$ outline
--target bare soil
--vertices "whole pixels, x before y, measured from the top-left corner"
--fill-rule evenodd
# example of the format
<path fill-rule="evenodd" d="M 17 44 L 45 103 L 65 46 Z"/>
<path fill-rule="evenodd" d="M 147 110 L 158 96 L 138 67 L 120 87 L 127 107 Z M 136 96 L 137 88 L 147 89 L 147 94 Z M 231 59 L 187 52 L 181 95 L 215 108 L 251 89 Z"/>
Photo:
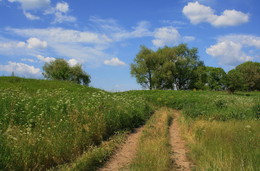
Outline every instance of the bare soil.
<path fill-rule="evenodd" d="M 180 117 L 180 112 L 175 110 L 173 110 L 174 114 L 174 118 L 171 126 L 169 131 L 170 133 L 170 141 L 172 148 L 173 156 L 172 154 L 172 159 L 174 162 L 174 166 L 175 166 L 177 171 L 191 171 L 191 169 L 193 165 L 188 159 L 187 157 L 187 153 L 188 151 L 186 147 L 186 143 L 181 136 L 180 130 L 178 122 L 178 118 Z"/>
<path fill-rule="evenodd" d="M 125 170 L 129 165 L 135 156 L 136 153 L 138 140 L 141 134 L 143 128 L 137 128 L 134 132 L 129 135 L 126 141 L 115 153 L 110 159 L 104 166 L 103 168 L 99 169 L 99 171 L 114 171 Z"/>

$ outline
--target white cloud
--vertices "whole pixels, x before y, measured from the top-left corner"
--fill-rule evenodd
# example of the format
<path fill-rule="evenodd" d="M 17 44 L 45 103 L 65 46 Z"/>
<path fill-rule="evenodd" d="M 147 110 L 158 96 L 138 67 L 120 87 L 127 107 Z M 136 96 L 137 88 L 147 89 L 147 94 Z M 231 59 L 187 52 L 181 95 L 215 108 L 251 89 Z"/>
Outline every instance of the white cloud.
<path fill-rule="evenodd" d="M 28 12 L 24 11 L 24 14 L 26 17 L 27 18 L 30 20 L 39 20 L 40 18 L 40 17 L 32 14 Z"/>
<path fill-rule="evenodd" d="M 116 20 L 112 19 L 103 19 L 96 17 L 90 17 L 90 21 L 96 25 L 103 32 L 111 36 L 111 38 L 115 41 L 121 41 L 126 39 L 135 38 L 139 38 L 148 36 L 152 36 L 153 34 L 149 29 L 150 23 L 146 21 L 142 21 L 138 23 L 137 22 L 137 26 L 132 28 L 132 31 L 129 31 L 121 27 Z"/>
<path fill-rule="evenodd" d="M 17 2 L 21 4 L 21 6 L 23 9 L 24 10 L 29 10 L 43 8 L 49 6 L 50 2 L 50 0 L 7 0 L 12 3 L 15 2 Z"/>
<path fill-rule="evenodd" d="M 234 26 L 239 25 L 245 23 L 249 21 L 249 15 L 239 11 L 233 10 L 226 10 L 220 15 L 213 14 L 216 12 L 212 9 L 213 8 L 201 4 L 197 1 L 195 2 L 189 2 L 183 9 L 183 14 L 189 19 L 192 24 L 198 24 L 203 22 L 207 22 L 216 27 L 229 26 Z"/>
<path fill-rule="evenodd" d="M 160 47 L 167 45 L 175 45 L 180 41 L 181 37 L 181 36 L 178 31 L 178 30 L 173 27 L 163 27 L 161 28 L 160 28 L 156 30 L 154 35 L 155 39 L 153 40 L 152 41 L 155 46 Z"/>
<path fill-rule="evenodd" d="M 106 60 L 105 59 L 104 64 L 112 66 L 122 66 L 127 65 L 122 61 L 121 61 L 117 58 L 113 58 L 110 60 Z"/>
<path fill-rule="evenodd" d="M 167 27 L 162 27 L 155 30 L 154 35 L 155 40 L 152 40 L 153 45 L 157 46 L 155 47 L 160 47 L 168 45 L 169 46 L 176 45 L 181 42 L 187 42 L 195 40 L 195 37 L 191 36 L 186 36 L 182 37 L 178 30 L 174 27 L 171 26 Z"/>
<path fill-rule="evenodd" d="M 222 36 L 218 38 L 218 40 L 217 44 L 213 45 L 206 49 L 207 54 L 211 55 L 219 60 L 221 64 L 234 66 L 238 64 L 246 61 L 250 61 L 255 59 L 259 53 L 260 47 L 260 37 L 252 35 L 235 34 L 231 34 L 231 35 Z M 244 51 L 247 49 L 249 51 Z M 247 54 L 249 53 L 250 55 Z"/>
<path fill-rule="evenodd" d="M 48 42 L 53 42 L 80 43 L 103 44 L 110 43 L 112 40 L 105 35 L 92 32 L 84 31 L 73 30 L 60 28 L 56 28 L 36 29 L 13 29 L 9 28 L 8 31 L 11 31 L 21 36 L 30 37 L 37 37 L 43 39 L 48 40 Z"/>
<path fill-rule="evenodd" d="M 70 66 L 74 66 L 80 63 L 75 59 L 70 59 L 68 60 L 67 61 Z"/>
<path fill-rule="evenodd" d="M 18 63 L 9 61 L 7 65 L 0 65 L 0 71 L 10 72 L 9 73 L 11 74 L 13 71 L 15 75 L 23 76 L 28 77 L 35 77 L 35 78 L 40 76 L 41 74 L 40 69 L 33 66 L 28 65 L 23 63 Z"/>
<path fill-rule="evenodd" d="M 18 41 L 20 42 L 14 41 L 4 42 L 0 42 L 0 47 L 3 48 L 8 49 L 21 48 L 25 48 L 25 47 L 30 49 L 45 48 L 47 47 L 47 43 L 46 41 L 42 41 L 39 39 L 32 37 L 33 38 L 29 38 L 26 42 Z"/>
<path fill-rule="evenodd" d="M 41 55 L 36 55 L 36 58 L 41 61 L 44 62 L 48 63 L 55 60 L 55 58 L 51 57 L 45 57 Z"/>
<path fill-rule="evenodd" d="M 67 22 L 75 22 L 77 20 L 76 17 L 68 15 L 67 13 L 69 12 L 69 4 L 66 2 L 58 2 L 55 7 L 52 7 L 46 10 L 45 9 L 44 15 L 54 15 L 54 21 L 52 22 L 53 24 Z"/>
<path fill-rule="evenodd" d="M 248 61 L 253 60 L 253 57 L 249 56 L 242 51 L 242 45 L 239 43 L 231 41 L 225 40 L 227 41 L 222 41 L 218 43 L 215 45 L 213 45 L 206 49 L 207 54 L 208 54 L 216 58 L 220 61 L 220 64 L 234 66 L 240 63 Z"/>
<path fill-rule="evenodd" d="M 57 23 L 70 22 L 75 22 L 76 20 L 76 18 L 72 16 L 65 15 L 59 12 L 57 12 L 53 15 L 55 15 L 55 18 L 53 22 L 52 21 L 53 24 Z"/>
<path fill-rule="evenodd" d="M 56 7 L 56 10 L 64 13 L 68 12 L 69 8 L 69 7 L 68 3 L 64 2 L 59 3 L 61 2 L 57 3 L 55 9 Z"/>
<path fill-rule="evenodd" d="M 22 48 L 26 46 L 26 43 L 24 42 L 18 42 L 16 46 L 19 48 Z"/>
<path fill-rule="evenodd" d="M 26 58 L 22 58 L 21 61 L 28 62 L 35 63 L 38 62 L 32 59 Z"/>
<path fill-rule="evenodd" d="M 30 37 L 27 41 L 27 47 L 31 49 L 34 48 L 46 48 L 47 46 L 47 42 L 45 41 L 41 41 L 40 39 L 33 37 L 31 39 Z"/>
<path fill-rule="evenodd" d="M 219 41 L 223 41 L 227 40 L 231 41 L 238 42 L 244 46 L 250 46 L 254 47 L 258 49 L 260 49 L 260 37 L 258 36 L 249 35 L 239 34 L 231 34 L 229 35 L 224 36 L 220 37 L 219 36 Z"/>

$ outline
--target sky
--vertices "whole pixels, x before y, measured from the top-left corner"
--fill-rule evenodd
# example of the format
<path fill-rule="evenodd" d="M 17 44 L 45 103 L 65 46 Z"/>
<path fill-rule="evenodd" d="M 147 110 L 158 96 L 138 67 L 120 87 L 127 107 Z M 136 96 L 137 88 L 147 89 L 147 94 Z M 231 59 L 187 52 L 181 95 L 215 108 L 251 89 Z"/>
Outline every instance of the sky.
<path fill-rule="evenodd" d="M 24 0 L 0 0 L 0 76 L 9 76 L 13 73 L 17 76 L 28 78 L 44 79 L 42 67 L 46 62 L 50 62 L 56 58 L 64 58 L 70 65 L 81 64 L 84 70 L 91 75 L 91 86 L 109 91 L 122 91 L 142 88 L 130 74 L 130 66 L 139 50 L 142 44 L 155 51 L 160 47 L 169 46 L 176 46 L 182 43 L 187 43 L 189 48 L 198 48 L 200 58 L 206 66 L 221 67 L 227 72 L 243 62 L 250 61 L 260 62 L 260 0 L 148 0 Z"/>

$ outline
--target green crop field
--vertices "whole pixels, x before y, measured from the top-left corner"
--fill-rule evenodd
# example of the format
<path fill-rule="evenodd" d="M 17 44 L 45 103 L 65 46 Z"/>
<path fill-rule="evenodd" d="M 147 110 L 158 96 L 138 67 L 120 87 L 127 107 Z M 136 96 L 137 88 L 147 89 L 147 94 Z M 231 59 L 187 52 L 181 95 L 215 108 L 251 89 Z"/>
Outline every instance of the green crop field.
<path fill-rule="evenodd" d="M 190 150 L 189 157 L 195 164 L 195 170 L 260 170 L 260 126 L 259 122 L 260 114 L 260 92 L 239 92 L 233 95 L 226 92 L 200 91 L 170 91 L 166 90 L 134 91 L 112 93 L 101 90 L 67 82 L 26 79 L 15 77 L 0 77 L 0 170 L 45 170 L 76 161 L 80 156 L 90 154 L 87 158 L 93 161 L 95 151 L 102 153 L 98 150 L 92 150 L 96 148 L 106 149 L 103 143 L 112 139 L 123 131 L 128 131 L 145 123 L 158 107 L 166 107 L 181 110 L 183 114 L 179 121 L 182 126 L 183 136 L 187 142 Z M 101 153 L 102 162 L 88 162 L 92 165 L 99 165 L 105 160 Z"/>

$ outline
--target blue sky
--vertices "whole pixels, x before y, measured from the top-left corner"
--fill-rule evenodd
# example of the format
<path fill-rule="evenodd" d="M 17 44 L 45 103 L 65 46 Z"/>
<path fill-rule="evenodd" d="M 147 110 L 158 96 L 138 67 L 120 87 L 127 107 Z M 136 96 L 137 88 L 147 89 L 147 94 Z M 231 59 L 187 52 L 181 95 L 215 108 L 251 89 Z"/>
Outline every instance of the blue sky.
<path fill-rule="evenodd" d="M 260 62 L 260 14 L 259 10 L 260 1 L 256 0 L 199 0 L 195 1 L 189 0 L 118 0 L 63 0 L 0 0 L 0 76 L 9 76 L 12 72 L 21 77 L 42 79 L 42 67 L 45 62 L 49 62 L 56 58 L 65 58 L 71 66 L 80 63 L 91 76 L 91 86 L 111 91 L 121 91 L 141 88 L 130 74 L 130 65 L 142 44 L 154 50 L 166 46 L 175 46 L 181 43 L 187 43 L 189 47 L 198 47 L 200 59 L 208 66 L 222 67 L 227 71 L 246 61 L 255 61 Z"/>

